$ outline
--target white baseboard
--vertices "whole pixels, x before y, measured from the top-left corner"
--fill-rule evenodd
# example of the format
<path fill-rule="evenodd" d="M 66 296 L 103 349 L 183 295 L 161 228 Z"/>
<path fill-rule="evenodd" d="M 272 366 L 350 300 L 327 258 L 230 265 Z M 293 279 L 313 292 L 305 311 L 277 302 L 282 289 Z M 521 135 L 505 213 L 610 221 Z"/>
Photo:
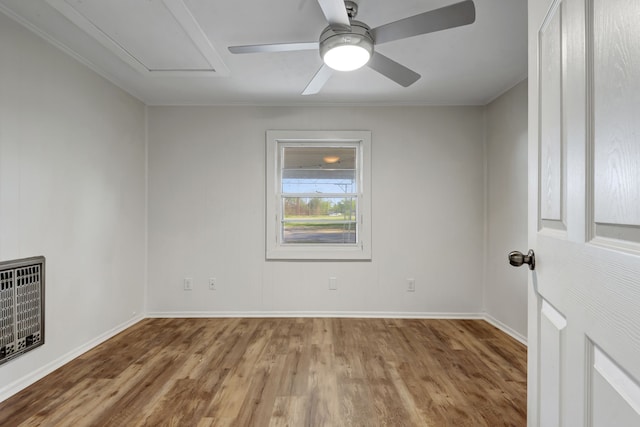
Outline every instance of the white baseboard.
<path fill-rule="evenodd" d="M 147 317 L 152 318 L 239 318 L 243 317 L 252 318 L 284 318 L 299 317 L 308 318 L 312 317 L 329 318 L 387 318 L 410 319 L 484 319 L 485 313 L 458 313 L 436 312 L 372 312 L 368 311 L 358 312 L 344 312 L 340 311 L 336 312 L 322 311 L 218 311 L 212 312 L 206 311 L 196 312 L 190 311 L 188 312 L 153 312 L 147 313 Z"/>
<path fill-rule="evenodd" d="M 51 362 L 37 370 L 5 386 L 0 388 L 0 403 L 59 368 L 105 341 L 137 323 L 146 317 L 143 315 L 139 315 L 117 326 L 97 337 Z"/>
<path fill-rule="evenodd" d="M 483 319 L 494 326 L 512 337 L 527 347 L 527 338 L 513 329 L 497 319 L 490 315 L 484 312 Z"/>

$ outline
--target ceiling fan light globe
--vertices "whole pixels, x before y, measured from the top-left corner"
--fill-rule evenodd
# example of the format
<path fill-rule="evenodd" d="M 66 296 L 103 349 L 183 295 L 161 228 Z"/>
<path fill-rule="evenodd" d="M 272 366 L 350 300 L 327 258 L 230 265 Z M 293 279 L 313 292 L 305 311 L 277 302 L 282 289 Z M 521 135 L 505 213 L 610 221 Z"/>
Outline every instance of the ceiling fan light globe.
<path fill-rule="evenodd" d="M 326 65 L 337 71 L 351 71 L 356 70 L 367 64 L 371 56 L 370 52 L 362 46 L 352 45 L 340 45 L 328 50 L 324 55 L 323 60 Z"/>
<path fill-rule="evenodd" d="M 352 71 L 360 68 L 369 62 L 374 50 L 374 42 L 367 25 L 359 21 L 351 20 L 351 29 L 348 31 L 341 31 L 328 27 L 322 32 L 319 42 L 319 52 L 322 59 L 327 66 L 335 70 L 342 71 Z"/>

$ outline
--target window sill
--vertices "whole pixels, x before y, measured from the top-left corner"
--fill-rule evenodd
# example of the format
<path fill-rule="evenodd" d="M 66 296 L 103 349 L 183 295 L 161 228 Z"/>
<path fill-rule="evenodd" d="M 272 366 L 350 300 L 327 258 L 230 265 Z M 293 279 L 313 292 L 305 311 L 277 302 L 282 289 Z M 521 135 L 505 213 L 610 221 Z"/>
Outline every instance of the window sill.
<path fill-rule="evenodd" d="M 352 245 L 348 246 L 342 245 L 311 246 L 293 245 L 283 245 L 266 251 L 266 260 L 306 260 L 329 261 L 333 260 L 346 261 L 371 261 L 371 250 L 365 246 L 364 248 L 359 245 Z"/>

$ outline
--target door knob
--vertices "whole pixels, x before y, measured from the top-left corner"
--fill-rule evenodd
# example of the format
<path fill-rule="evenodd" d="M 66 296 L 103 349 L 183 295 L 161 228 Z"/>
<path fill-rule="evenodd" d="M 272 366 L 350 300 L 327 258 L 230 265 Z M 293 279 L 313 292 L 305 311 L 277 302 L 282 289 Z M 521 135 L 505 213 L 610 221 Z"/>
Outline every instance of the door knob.
<path fill-rule="evenodd" d="M 508 254 L 509 263 L 513 266 L 519 267 L 523 264 L 528 264 L 530 270 L 535 270 L 535 254 L 533 250 L 529 250 L 527 256 L 518 251 L 513 251 Z"/>

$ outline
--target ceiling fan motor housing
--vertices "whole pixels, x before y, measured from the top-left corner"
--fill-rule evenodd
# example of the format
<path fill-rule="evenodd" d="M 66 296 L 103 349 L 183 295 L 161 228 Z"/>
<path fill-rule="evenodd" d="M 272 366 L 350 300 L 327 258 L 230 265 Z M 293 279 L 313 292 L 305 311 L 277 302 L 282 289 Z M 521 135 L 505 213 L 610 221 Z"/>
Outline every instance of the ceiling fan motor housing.
<path fill-rule="evenodd" d="M 351 31 L 343 31 L 332 29 L 331 26 L 326 27 L 320 35 L 319 48 L 320 57 L 324 59 L 326 53 L 335 47 L 347 45 L 360 47 L 368 51 L 369 55 L 373 55 L 374 45 L 374 40 L 370 33 L 370 27 L 362 22 L 353 20 L 351 23 Z"/>

